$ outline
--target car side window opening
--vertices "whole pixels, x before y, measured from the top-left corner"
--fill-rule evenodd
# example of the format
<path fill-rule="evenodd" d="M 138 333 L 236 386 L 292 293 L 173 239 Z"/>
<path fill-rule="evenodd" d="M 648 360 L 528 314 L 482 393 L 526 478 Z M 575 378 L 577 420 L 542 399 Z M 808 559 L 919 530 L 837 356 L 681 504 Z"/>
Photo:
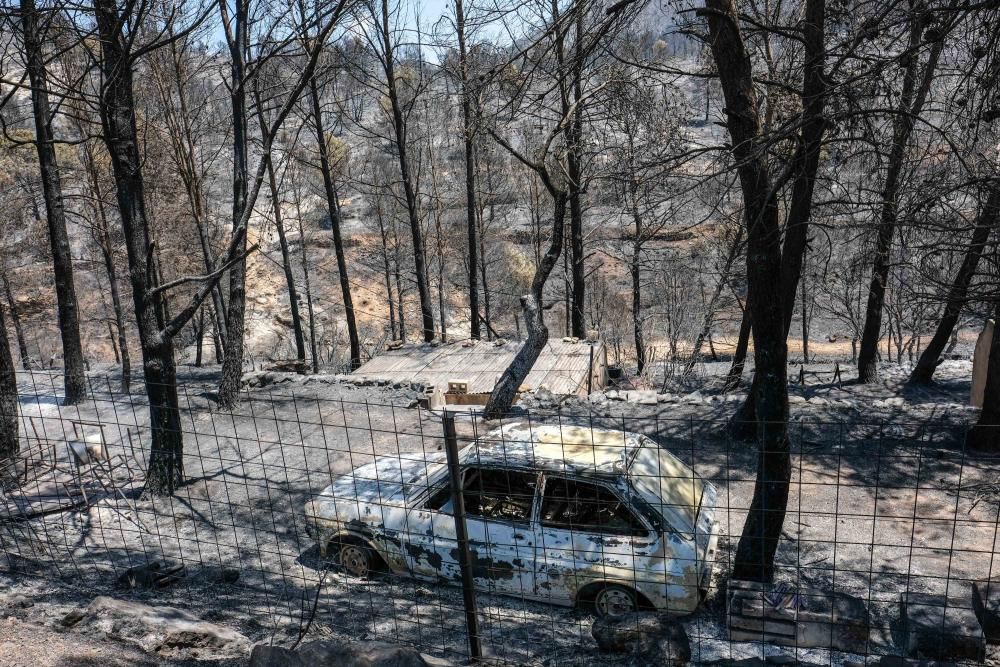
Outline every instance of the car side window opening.
<path fill-rule="evenodd" d="M 495 520 L 526 523 L 530 522 L 537 481 L 537 473 L 489 468 L 469 468 L 464 472 L 463 495 L 466 515 Z M 450 487 L 446 484 L 433 493 L 425 505 L 425 509 L 451 514 L 452 510 Z"/>
<path fill-rule="evenodd" d="M 583 481 L 561 478 L 547 478 L 541 510 L 541 525 L 545 527 L 569 529 L 584 532 L 634 536 L 645 536 L 650 531 L 635 514 L 612 492 L 604 486 Z"/>

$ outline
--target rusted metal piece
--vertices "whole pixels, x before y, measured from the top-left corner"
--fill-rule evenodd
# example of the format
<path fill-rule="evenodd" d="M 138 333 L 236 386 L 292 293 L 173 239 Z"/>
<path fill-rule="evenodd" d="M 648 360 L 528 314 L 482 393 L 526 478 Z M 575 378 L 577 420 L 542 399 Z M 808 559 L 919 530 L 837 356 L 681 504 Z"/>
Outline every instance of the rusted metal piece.
<path fill-rule="evenodd" d="M 628 611 L 621 602 L 676 614 L 694 612 L 707 591 L 719 533 L 714 517 L 716 489 L 654 441 L 638 434 L 570 426 L 530 426 L 517 423 L 504 426 L 462 449 L 457 456 L 467 486 L 471 479 L 501 476 L 511 488 L 475 511 L 469 508 L 466 522 L 472 577 L 477 589 L 560 605 L 594 604 L 600 610 Z M 380 459 L 338 479 L 306 507 L 307 521 L 324 554 L 330 544 L 347 537 L 364 540 L 395 573 L 456 584 L 462 581 L 463 537 L 458 534 L 450 498 L 449 473 L 443 453 L 401 454 Z M 611 605 L 602 604 L 609 590 L 616 592 Z"/>

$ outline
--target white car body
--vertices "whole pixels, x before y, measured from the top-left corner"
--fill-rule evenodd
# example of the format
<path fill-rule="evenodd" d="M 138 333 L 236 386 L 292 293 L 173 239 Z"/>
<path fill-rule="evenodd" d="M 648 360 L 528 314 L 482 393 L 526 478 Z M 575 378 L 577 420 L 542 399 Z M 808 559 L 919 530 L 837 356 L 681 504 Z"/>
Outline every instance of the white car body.
<path fill-rule="evenodd" d="M 477 589 L 562 605 L 590 602 L 610 587 L 627 589 L 637 605 L 675 614 L 692 613 L 707 592 L 719 534 L 714 515 L 717 490 L 656 442 L 637 434 L 572 426 L 534 426 L 509 424 L 460 450 L 470 548 Z M 450 501 L 449 477 L 443 452 L 382 457 L 339 478 L 306 506 L 307 527 L 325 556 L 330 545 L 363 544 L 377 554 L 391 572 L 427 580 L 460 583 L 459 553 Z M 508 495 L 495 488 L 499 479 L 507 479 Z M 586 518 L 586 525 L 574 525 L 572 517 Z"/>

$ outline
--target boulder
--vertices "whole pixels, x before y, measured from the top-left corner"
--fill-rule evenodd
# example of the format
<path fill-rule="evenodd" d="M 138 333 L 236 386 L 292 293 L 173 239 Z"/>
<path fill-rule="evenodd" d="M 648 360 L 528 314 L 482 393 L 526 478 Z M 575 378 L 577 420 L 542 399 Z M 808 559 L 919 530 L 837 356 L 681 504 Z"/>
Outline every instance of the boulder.
<path fill-rule="evenodd" d="M 413 648 L 378 642 L 354 642 L 346 644 L 328 640 L 319 640 L 304 644 L 294 651 L 288 649 L 260 644 L 254 647 L 250 660 L 249 667 L 327 667 L 333 665 L 340 667 L 431 667 L 431 663 Z"/>
<path fill-rule="evenodd" d="M 665 665 L 684 665 L 691 659 L 691 649 L 687 635 L 682 625 L 668 616 L 661 614 L 639 612 L 613 618 L 608 617 L 595 619 L 591 632 L 601 650 L 606 652 L 634 654 L 650 664 Z"/>
<path fill-rule="evenodd" d="M 944 660 L 964 659 L 983 660 L 985 655 L 985 642 L 984 635 L 974 612 L 966 603 L 940 595 L 909 592 L 901 594 L 900 605 L 900 615 L 904 653 L 908 656 Z"/>
<path fill-rule="evenodd" d="M 628 401 L 642 405 L 656 405 L 658 401 L 657 400 L 656 392 L 651 390 L 637 390 L 628 392 Z"/>
<path fill-rule="evenodd" d="M 184 610 L 166 606 L 153 606 L 102 596 L 94 599 L 82 613 L 68 616 L 64 623 L 86 632 L 97 632 L 111 638 L 135 644 L 147 652 L 175 660 L 244 658 L 250 650 L 250 642 L 245 636 L 229 628 L 205 621 Z"/>
<path fill-rule="evenodd" d="M 1000 579 L 996 579 L 972 583 L 972 608 L 983 632 L 986 641 L 992 644 L 1000 643 Z"/>

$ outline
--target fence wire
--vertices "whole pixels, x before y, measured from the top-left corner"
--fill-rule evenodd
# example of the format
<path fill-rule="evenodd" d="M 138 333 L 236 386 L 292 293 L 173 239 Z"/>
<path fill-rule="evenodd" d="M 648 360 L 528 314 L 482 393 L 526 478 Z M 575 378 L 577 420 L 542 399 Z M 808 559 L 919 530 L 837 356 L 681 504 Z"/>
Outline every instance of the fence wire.
<path fill-rule="evenodd" d="M 786 654 L 815 663 L 840 664 L 861 656 L 896 655 L 977 660 L 986 653 L 976 594 L 995 615 L 1000 594 L 987 589 L 1000 567 L 995 565 L 1000 504 L 996 462 L 964 451 L 965 425 L 941 419 L 919 423 L 801 421 L 763 427 L 786 429 L 790 465 L 786 508 L 764 505 L 760 517 L 779 521 L 773 581 L 765 585 L 733 579 L 738 545 L 754 493 L 759 454 L 757 446 L 729 438 L 726 421 L 522 412 L 486 423 L 476 412 L 440 413 L 406 406 L 328 398 L 321 384 L 248 391 L 235 411 L 218 410 L 206 382 L 178 385 L 186 482 L 169 498 L 143 493 L 152 444 L 144 386 L 121 392 L 116 379 L 91 377 L 90 400 L 76 406 L 61 406 L 57 375 L 21 374 L 19 455 L 0 464 L 0 571 L 12 580 L 47 579 L 83 604 L 97 593 L 180 607 L 240 630 L 253 641 L 291 645 L 302 638 L 396 641 L 458 662 L 479 654 L 507 664 L 615 664 L 615 655 L 599 654 L 591 626 L 647 623 L 630 612 L 659 612 L 683 627 L 695 663 Z M 743 549 L 769 545 L 761 534 L 747 534 Z"/>

